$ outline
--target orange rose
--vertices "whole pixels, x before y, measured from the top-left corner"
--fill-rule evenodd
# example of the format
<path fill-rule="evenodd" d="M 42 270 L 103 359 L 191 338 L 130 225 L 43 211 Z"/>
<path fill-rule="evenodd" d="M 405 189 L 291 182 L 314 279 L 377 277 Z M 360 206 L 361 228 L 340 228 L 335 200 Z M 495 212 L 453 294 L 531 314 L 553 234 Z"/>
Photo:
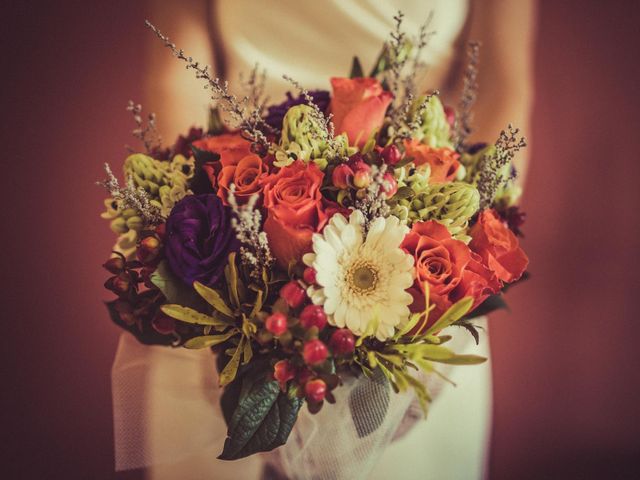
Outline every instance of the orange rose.
<path fill-rule="evenodd" d="M 251 153 L 251 146 L 250 142 L 246 140 L 238 133 L 227 133 L 219 135 L 205 137 L 192 143 L 192 145 L 201 150 L 216 153 L 220 155 L 219 163 L 223 167 L 229 165 L 236 165 L 242 159 Z"/>
<path fill-rule="evenodd" d="M 467 245 L 460 241 L 452 238 L 446 227 L 435 221 L 414 223 L 411 230 L 404 239 L 402 246 L 408 253 L 414 256 L 416 275 L 416 281 L 409 291 L 415 299 L 411 307 L 412 312 L 420 312 L 424 310 L 424 282 L 429 284 L 429 301 L 436 306 L 429 316 L 429 325 L 433 324 L 453 303 L 467 296 L 474 298 L 472 309 L 476 307 L 490 295 L 498 291 L 501 285 L 491 271 L 482 265 L 480 257 L 471 251 Z"/>
<path fill-rule="evenodd" d="M 267 166 L 259 156 L 255 154 L 250 154 L 241 159 L 236 165 L 223 166 L 217 177 L 217 183 L 218 189 L 217 194 L 224 204 L 228 205 L 229 186 L 233 183 L 236 186 L 235 193 L 236 200 L 239 205 L 245 204 L 253 194 L 262 192 L 260 181 L 268 172 Z M 216 179 L 211 177 L 212 170 L 205 168 L 210 177 L 212 185 L 215 185 Z"/>
<path fill-rule="evenodd" d="M 518 239 L 511 230 L 507 227 L 494 210 L 485 210 L 480 214 L 476 223 L 472 228 L 470 232 L 472 239 L 469 246 L 482 257 L 484 263 L 503 282 L 510 283 L 519 279 L 526 269 L 529 261 L 527 256 L 520 247 Z"/>
<path fill-rule="evenodd" d="M 333 93 L 330 106 L 330 110 L 333 115 L 333 120 L 337 134 L 346 133 L 349 139 L 350 144 L 362 147 L 374 131 L 382 126 L 386 111 L 394 97 L 389 91 L 384 91 L 380 83 L 372 78 L 331 78 Z"/>
<path fill-rule="evenodd" d="M 280 266 L 287 269 L 290 260 L 300 260 L 303 254 L 311 250 L 311 240 L 313 233 L 320 231 L 328 219 L 320 189 L 324 175 L 316 165 L 312 163 L 306 164 L 301 161 L 296 161 L 291 165 L 281 169 L 276 173 L 269 175 L 262 181 L 264 198 L 262 202 L 268 213 L 263 229 L 267 233 L 269 244 Z"/>
<path fill-rule="evenodd" d="M 429 181 L 431 183 L 443 183 L 453 180 L 460 165 L 458 160 L 459 156 L 454 150 L 445 147 L 439 148 L 433 148 L 416 140 L 405 140 L 406 156 L 413 157 L 413 161 L 416 166 L 428 164 L 431 170 Z"/>

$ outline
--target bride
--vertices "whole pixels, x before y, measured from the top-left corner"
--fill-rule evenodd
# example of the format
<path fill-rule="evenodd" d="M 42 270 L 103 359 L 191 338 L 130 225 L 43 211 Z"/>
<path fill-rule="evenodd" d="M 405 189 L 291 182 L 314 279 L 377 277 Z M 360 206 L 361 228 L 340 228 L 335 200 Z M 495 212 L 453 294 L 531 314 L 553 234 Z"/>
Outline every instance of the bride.
<path fill-rule="evenodd" d="M 448 375 L 457 387 L 430 379 L 430 390 L 435 394 L 428 421 L 423 421 L 409 394 L 394 395 L 384 423 L 377 433 L 361 439 L 339 421 L 350 412 L 336 410 L 349 402 L 341 401 L 314 417 L 303 411 L 286 447 L 231 463 L 215 459 L 225 441 L 226 427 L 219 408 L 213 355 L 209 352 L 139 345 L 128 333 L 122 333 L 112 373 L 117 470 L 144 469 L 151 479 L 250 479 L 311 478 L 330 479 L 478 479 L 484 476 L 487 466 L 491 419 L 491 365 L 450 369 Z M 491 139 L 511 121 L 527 132 L 531 97 L 531 54 L 533 38 L 533 1 L 465 0 L 262 0 L 200 0 L 176 1 L 158 0 L 149 2 L 148 19 L 169 35 L 171 40 L 191 56 L 215 67 L 218 77 L 229 79 L 231 88 L 241 72 L 249 72 L 257 61 L 268 73 L 267 89 L 272 102 L 278 102 L 291 87 L 281 77 L 285 73 L 309 89 L 326 88 L 331 76 L 347 76 L 354 53 L 368 69 L 393 26 L 393 17 L 399 9 L 405 14 L 403 26 L 408 33 L 415 33 L 433 11 L 430 29 L 436 31 L 422 55 L 427 67 L 421 73 L 422 88 L 438 88 L 445 103 L 457 104 L 466 41 L 481 40 L 480 94 L 475 109 L 475 139 Z M 158 114 L 158 125 L 165 138 L 172 139 L 193 123 L 206 124 L 208 94 L 194 77 L 149 35 L 145 106 Z M 453 350 L 489 356 L 489 340 L 485 334 L 478 346 L 461 331 Z M 527 168 L 523 157 L 515 159 L 521 180 Z M 318 428 L 324 415 L 330 415 L 332 428 Z M 352 381 L 343 394 L 354 393 L 360 386 Z"/>

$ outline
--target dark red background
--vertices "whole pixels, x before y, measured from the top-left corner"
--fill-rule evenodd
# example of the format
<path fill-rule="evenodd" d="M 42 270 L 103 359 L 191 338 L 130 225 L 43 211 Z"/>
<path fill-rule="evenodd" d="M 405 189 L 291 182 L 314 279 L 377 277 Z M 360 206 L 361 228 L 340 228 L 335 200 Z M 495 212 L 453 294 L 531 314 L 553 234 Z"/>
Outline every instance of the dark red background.
<path fill-rule="evenodd" d="M 525 246 L 531 256 L 533 280 L 510 293 L 512 313 L 496 315 L 491 326 L 495 378 L 495 416 L 491 463 L 491 479 L 586 478 L 632 478 L 640 453 L 638 328 L 640 165 L 637 45 L 639 41 L 639 2 L 565 1 L 544 0 L 540 3 L 536 63 L 536 100 L 532 132 L 531 169 L 524 203 L 529 213 Z M 2 262 L 3 387 L 2 430 L 3 478 L 113 478 L 110 371 L 118 333 L 100 304 L 104 275 L 99 266 L 113 242 L 106 224 L 98 218 L 104 193 L 92 183 L 102 177 L 101 164 L 121 161 L 132 124 L 124 106 L 129 98 L 140 99 L 143 62 L 143 3 L 113 0 L 108 2 L 15 2 L 3 11 L 2 46 Z"/>

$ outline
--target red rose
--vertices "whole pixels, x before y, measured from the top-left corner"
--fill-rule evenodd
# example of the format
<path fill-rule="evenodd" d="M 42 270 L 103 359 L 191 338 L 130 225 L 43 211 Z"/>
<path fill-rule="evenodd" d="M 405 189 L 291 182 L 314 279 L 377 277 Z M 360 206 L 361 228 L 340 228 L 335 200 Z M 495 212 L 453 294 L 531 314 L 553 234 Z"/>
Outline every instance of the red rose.
<path fill-rule="evenodd" d="M 306 164 L 301 161 L 296 161 L 292 165 L 282 168 L 276 173 L 269 175 L 262 181 L 264 198 L 262 203 L 267 210 L 267 217 L 263 228 L 268 237 L 269 244 L 280 266 L 287 269 L 290 260 L 300 260 L 303 254 L 311 250 L 311 240 L 313 233 L 319 232 L 326 223 L 331 213 L 325 207 L 325 202 L 320 191 L 324 175 L 316 165 L 312 163 Z"/>
<path fill-rule="evenodd" d="M 255 154 L 250 154 L 241 159 L 236 165 L 233 164 L 222 167 L 217 177 L 217 183 L 218 189 L 217 194 L 224 204 L 228 206 L 228 200 L 229 188 L 232 183 L 235 185 L 235 195 L 237 203 L 240 205 L 247 203 L 250 197 L 256 193 L 261 193 L 262 190 L 260 182 L 268 172 L 267 166 L 259 156 Z M 211 176 L 213 172 L 205 168 L 210 178 L 212 185 L 216 185 L 216 178 Z"/>
<path fill-rule="evenodd" d="M 380 83 L 372 78 L 331 78 L 333 92 L 330 109 L 337 134 L 346 133 L 348 137 L 350 144 L 362 147 L 374 131 L 382 126 L 386 111 L 394 97 L 389 91 L 384 91 Z"/>
<path fill-rule="evenodd" d="M 452 304 L 467 296 L 474 298 L 472 309 L 476 307 L 490 295 L 499 291 L 500 284 L 492 272 L 483 265 L 479 256 L 473 253 L 465 243 L 452 238 L 447 228 L 435 221 L 414 223 L 412 228 L 403 241 L 402 247 L 410 254 L 414 256 L 416 275 L 415 283 L 409 291 L 414 296 L 414 302 L 410 307 L 412 312 L 420 312 L 424 310 L 424 282 L 428 283 L 430 303 L 435 304 L 435 309 L 429 314 L 429 325 L 433 324 Z"/>
<path fill-rule="evenodd" d="M 472 238 L 469 247 L 480 255 L 485 265 L 503 282 L 510 283 L 519 279 L 526 269 L 529 261 L 527 256 L 520 247 L 517 237 L 503 222 L 494 210 L 485 210 L 480 214 L 476 223 L 469 232 Z"/>
<path fill-rule="evenodd" d="M 443 183 L 453 180 L 460 165 L 458 160 L 459 156 L 454 150 L 445 147 L 439 148 L 433 148 L 416 140 L 405 140 L 406 156 L 413 157 L 413 161 L 416 166 L 428 164 L 430 167 L 430 172 L 429 183 Z"/>

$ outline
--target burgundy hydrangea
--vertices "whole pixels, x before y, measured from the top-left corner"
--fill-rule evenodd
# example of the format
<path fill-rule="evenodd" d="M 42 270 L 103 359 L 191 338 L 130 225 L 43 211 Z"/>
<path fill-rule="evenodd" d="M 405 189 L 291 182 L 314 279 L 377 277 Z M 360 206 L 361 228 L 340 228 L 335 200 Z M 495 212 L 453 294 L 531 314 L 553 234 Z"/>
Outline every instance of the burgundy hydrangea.
<path fill-rule="evenodd" d="M 307 103 L 307 102 L 304 96 L 300 95 L 294 98 L 291 92 L 287 92 L 287 99 L 281 104 L 269 107 L 265 119 L 266 124 L 279 131 L 282 129 L 284 116 L 289 109 L 294 106 Z M 330 102 L 330 94 L 328 91 L 320 90 L 309 91 L 309 93 L 314 102 L 322 112 L 326 112 Z"/>
<path fill-rule="evenodd" d="M 190 286 L 195 280 L 209 286 L 213 285 L 222 277 L 229 253 L 239 248 L 239 243 L 231 226 L 232 210 L 224 206 L 219 198 L 214 194 L 189 195 L 176 204 L 166 222 L 165 253 L 172 271 L 183 281 Z"/>

